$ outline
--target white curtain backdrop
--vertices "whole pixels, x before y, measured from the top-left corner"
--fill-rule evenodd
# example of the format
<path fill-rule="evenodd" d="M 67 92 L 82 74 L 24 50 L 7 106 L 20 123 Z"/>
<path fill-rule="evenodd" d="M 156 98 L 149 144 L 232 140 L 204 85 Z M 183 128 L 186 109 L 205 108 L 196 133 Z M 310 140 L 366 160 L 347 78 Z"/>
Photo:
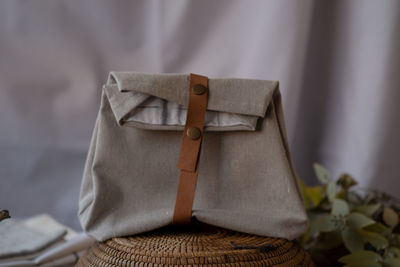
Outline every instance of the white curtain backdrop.
<path fill-rule="evenodd" d="M 110 70 L 176 73 L 198 73 L 213 77 L 235 77 L 280 80 L 289 141 L 298 173 L 310 183 L 316 182 L 311 169 L 313 161 L 323 163 L 336 175 L 345 172 L 353 174 L 364 187 L 376 187 L 399 197 L 400 179 L 400 0 L 379 0 L 302 1 L 288 0 L 262 1 L 205 0 L 199 1 L 168 0 L 160 1 L 128 1 L 86 0 L 34 1 L 2 0 L 0 7 L 0 208 L 9 208 L 13 216 L 24 217 L 46 212 L 76 229 L 80 228 L 76 216 L 80 182 L 87 150 L 99 105 L 101 88 Z"/>

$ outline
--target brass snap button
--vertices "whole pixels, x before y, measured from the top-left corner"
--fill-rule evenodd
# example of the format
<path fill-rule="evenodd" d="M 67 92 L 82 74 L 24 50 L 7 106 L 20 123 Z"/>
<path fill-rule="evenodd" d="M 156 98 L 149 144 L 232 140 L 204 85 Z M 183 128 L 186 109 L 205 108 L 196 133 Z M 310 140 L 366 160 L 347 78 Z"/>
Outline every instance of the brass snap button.
<path fill-rule="evenodd" d="M 189 138 L 193 140 L 196 140 L 200 138 L 201 134 L 201 133 L 200 129 L 199 129 L 195 127 L 188 127 L 186 133 Z"/>
<path fill-rule="evenodd" d="M 201 95 L 205 93 L 206 91 L 206 87 L 200 84 L 195 84 L 192 88 L 193 93 L 197 95 Z"/>

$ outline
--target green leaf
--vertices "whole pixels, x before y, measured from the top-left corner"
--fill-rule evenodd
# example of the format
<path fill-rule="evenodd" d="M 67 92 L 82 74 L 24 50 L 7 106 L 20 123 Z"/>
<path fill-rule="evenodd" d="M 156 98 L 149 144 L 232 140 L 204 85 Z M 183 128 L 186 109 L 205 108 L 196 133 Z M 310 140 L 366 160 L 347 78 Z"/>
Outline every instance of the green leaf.
<path fill-rule="evenodd" d="M 351 175 L 345 173 L 341 175 L 337 183 L 343 187 L 345 189 L 347 189 L 357 184 L 357 183 L 353 178 Z"/>
<path fill-rule="evenodd" d="M 383 219 L 386 224 L 392 228 L 393 228 L 397 225 L 399 221 L 399 217 L 397 213 L 392 208 L 386 207 L 385 207 L 383 211 Z"/>
<path fill-rule="evenodd" d="M 342 244 L 341 230 L 336 230 L 331 232 L 326 232 L 320 233 L 317 244 L 316 243 L 315 248 L 323 250 L 327 250 L 335 248 Z"/>
<path fill-rule="evenodd" d="M 367 231 L 363 229 L 359 229 L 357 230 L 361 235 L 362 237 L 365 242 L 368 242 L 378 250 L 386 248 L 388 245 L 388 240 L 383 236 L 379 234 L 372 232 Z"/>
<path fill-rule="evenodd" d="M 343 215 L 343 216 L 348 214 L 349 212 L 349 207 L 346 201 L 341 199 L 336 199 L 333 201 L 332 210 L 331 214 L 334 215 Z"/>
<path fill-rule="evenodd" d="M 348 202 L 355 204 L 358 204 L 362 202 L 362 198 L 356 193 L 352 191 L 347 191 L 347 194 L 346 194 Z"/>
<path fill-rule="evenodd" d="M 400 235 L 398 234 L 392 234 L 391 243 L 393 246 L 400 247 Z"/>
<path fill-rule="evenodd" d="M 346 228 L 342 230 L 342 236 L 343 242 L 345 246 L 350 252 L 354 252 L 359 251 L 364 249 L 364 245 L 368 242 L 377 249 L 382 249 L 388 246 L 388 242 L 386 238 L 376 233 L 366 231 L 362 229 L 354 229 Z"/>
<path fill-rule="evenodd" d="M 314 187 L 309 187 L 306 189 L 307 195 L 311 201 L 314 207 L 318 206 L 323 199 L 324 197 L 323 189 L 322 186 L 316 186 Z"/>
<path fill-rule="evenodd" d="M 394 247 L 389 247 L 387 250 L 389 254 L 393 256 L 394 257 L 400 258 L 400 248 Z"/>
<path fill-rule="evenodd" d="M 355 229 L 344 228 L 341 233 L 343 242 L 346 248 L 352 253 L 363 250 L 365 242 L 363 238 L 359 232 Z"/>
<path fill-rule="evenodd" d="M 321 164 L 315 163 L 314 162 L 313 168 L 314 166 L 314 171 L 318 179 L 321 183 L 326 184 L 329 182 L 330 178 L 330 174 L 328 170 L 323 166 Z"/>
<path fill-rule="evenodd" d="M 392 230 L 381 223 L 377 222 L 377 223 L 372 224 L 365 227 L 363 229 L 368 231 L 377 233 L 385 236 L 391 234 Z"/>
<path fill-rule="evenodd" d="M 337 222 L 336 224 L 334 216 L 327 214 L 329 215 L 324 215 L 315 220 L 312 224 L 311 227 L 313 230 L 321 232 L 329 232 L 337 229 L 338 227 Z"/>
<path fill-rule="evenodd" d="M 383 266 L 386 267 L 400 267 L 400 259 L 394 258 L 385 258 L 383 261 Z"/>
<path fill-rule="evenodd" d="M 303 201 L 306 208 L 309 209 L 318 206 L 321 201 L 323 200 L 324 196 L 324 190 L 323 186 L 318 186 L 308 187 L 299 177 L 298 182 L 303 197 Z"/>
<path fill-rule="evenodd" d="M 368 194 L 364 197 L 364 201 L 362 201 L 366 204 L 370 204 L 371 202 L 375 203 L 375 202 L 379 201 L 379 199 L 378 195 L 376 191 L 371 191 L 373 192 L 368 192 Z"/>
<path fill-rule="evenodd" d="M 373 263 L 374 262 L 378 262 L 382 260 L 381 256 L 378 254 L 374 252 L 365 250 L 360 250 L 362 251 L 358 251 L 351 254 L 346 255 L 338 259 L 339 262 L 349 264 L 354 264 L 362 262 L 369 262 Z"/>
<path fill-rule="evenodd" d="M 356 211 L 361 213 L 369 217 L 372 217 L 381 206 L 381 204 L 379 203 L 375 204 L 369 205 L 361 205 L 354 208 L 353 211 Z"/>
<path fill-rule="evenodd" d="M 299 176 L 297 180 L 303 199 L 304 207 L 305 205 L 306 209 L 307 209 L 313 206 L 311 204 L 311 199 L 307 196 L 307 192 L 306 191 L 307 187 L 304 182 Z"/>
<path fill-rule="evenodd" d="M 346 220 L 346 224 L 349 228 L 353 228 L 358 229 L 375 223 L 375 221 L 360 213 L 354 212 L 349 214 Z"/>
<path fill-rule="evenodd" d="M 327 196 L 330 202 L 333 202 L 336 196 L 336 183 L 332 181 L 328 183 L 326 189 Z"/>

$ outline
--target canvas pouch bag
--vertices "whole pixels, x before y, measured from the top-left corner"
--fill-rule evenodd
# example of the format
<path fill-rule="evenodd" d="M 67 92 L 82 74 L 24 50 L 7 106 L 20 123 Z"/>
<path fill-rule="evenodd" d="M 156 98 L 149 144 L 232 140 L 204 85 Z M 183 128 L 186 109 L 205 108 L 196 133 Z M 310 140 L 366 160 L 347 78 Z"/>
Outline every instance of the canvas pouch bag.
<path fill-rule="evenodd" d="M 100 110 L 97 117 L 84 172 L 80 195 L 78 215 L 83 228 L 88 234 L 101 241 L 114 237 L 132 235 L 156 229 L 171 224 L 185 224 L 194 219 L 207 224 L 252 234 L 293 239 L 305 232 L 308 222 L 289 151 L 284 122 L 278 81 L 231 78 L 210 78 L 194 74 L 156 74 L 132 72 L 111 72 L 102 91 Z"/>

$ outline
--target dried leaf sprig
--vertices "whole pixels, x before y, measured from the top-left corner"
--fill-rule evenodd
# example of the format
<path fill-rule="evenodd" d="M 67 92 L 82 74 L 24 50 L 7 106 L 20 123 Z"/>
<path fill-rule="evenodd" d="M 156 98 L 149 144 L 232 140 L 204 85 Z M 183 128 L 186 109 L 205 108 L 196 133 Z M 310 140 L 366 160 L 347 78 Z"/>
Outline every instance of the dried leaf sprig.
<path fill-rule="evenodd" d="M 9 211 L 7 210 L 1 210 L 0 213 L 0 221 L 4 220 L 5 219 L 10 218 Z"/>
<path fill-rule="evenodd" d="M 310 220 L 310 227 L 300 240 L 306 250 L 317 251 L 320 255 L 326 253 L 327 257 L 332 255 L 331 251 L 335 250 L 340 252 L 335 260 L 349 266 L 381 266 L 385 267 L 400 266 L 400 237 L 399 210 L 395 204 L 395 198 L 381 192 L 371 190 L 365 194 L 361 194 L 353 187 L 358 184 L 350 174 L 343 174 L 336 180 L 332 179 L 330 172 L 323 166 L 317 163 L 313 165 L 315 174 L 321 185 L 308 187 L 301 179 L 299 182 L 305 204 Z"/>

